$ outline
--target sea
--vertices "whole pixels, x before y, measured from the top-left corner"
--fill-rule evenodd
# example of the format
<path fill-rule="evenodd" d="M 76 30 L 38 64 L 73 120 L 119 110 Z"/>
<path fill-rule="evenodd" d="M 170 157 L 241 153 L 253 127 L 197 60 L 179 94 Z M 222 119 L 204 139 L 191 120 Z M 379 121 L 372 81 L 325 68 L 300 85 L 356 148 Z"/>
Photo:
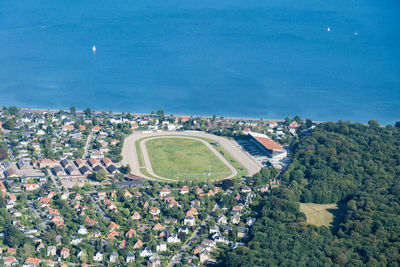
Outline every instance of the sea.
<path fill-rule="evenodd" d="M 280 119 L 297 115 L 317 121 L 347 120 L 364 123 L 374 118 L 384 125 L 400 120 L 400 0 L 163 0 L 0 0 L 0 106 L 16 105 L 24 108 L 65 109 L 74 106 L 78 109 L 90 108 L 97 111 L 112 111 L 136 113 L 148 113 L 162 109 L 167 114 L 196 115 L 214 115 L 226 117 Z"/>

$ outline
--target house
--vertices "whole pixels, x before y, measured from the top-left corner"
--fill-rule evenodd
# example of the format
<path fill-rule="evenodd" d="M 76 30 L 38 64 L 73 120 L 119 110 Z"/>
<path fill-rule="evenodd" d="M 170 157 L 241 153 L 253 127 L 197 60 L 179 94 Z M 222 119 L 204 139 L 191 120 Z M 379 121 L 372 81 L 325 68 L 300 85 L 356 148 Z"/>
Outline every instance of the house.
<path fill-rule="evenodd" d="M 74 125 L 62 125 L 62 131 L 73 131 L 74 129 Z"/>
<path fill-rule="evenodd" d="M 82 124 L 80 125 L 79 126 L 79 130 L 81 131 L 85 131 L 86 130 L 86 126 Z"/>
<path fill-rule="evenodd" d="M 193 216 L 193 217 L 199 214 L 198 213 L 198 212 L 196 208 L 192 207 L 187 211 L 186 216 Z"/>
<path fill-rule="evenodd" d="M 112 164 L 112 160 L 110 158 L 106 157 L 101 160 L 101 161 L 105 167 L 107 167 L 111 165 Z"/>
<path fill-rule="evenodd" d="M 133 197 L 131 193 L 127 190 L 125 188 L 124 193 L 124 197 L 127 198 L 132 198 Z"/>
<path fill-rule="evenodd" d="M 159 252 L 163 252 L 167 250 L 167 244 L 165 243 L 159 243 L 156 247 L 156 251 Z"/>
<path fill-rule="evenodd" d="M 63 247 L 60 253 L 60 255 L 63 259 L 67 259 L 70 255 L 70 250 L 67 248 Z"/>
<path fill-rule="evenodd" d="M 107 193 L 105 192 L 97 192 L 97 195 L 100 200 L 104 200 L 107 196 Z"/>
<path fill-rule="evenodd" d="M 227 217 L 223 215 L 222 215 L 217 219 L 217 223 L 220 225 L 223 224 L 227 224 L 228 220 L 227 222 Z"/>
<path fill-rule="evenodd" d="M 42 159 L 39 163 L 39 167 L 42 168 L 47 168 L 45 167 L 52 168 L 59 165 L 58 161 L 51 159 Z"/>
<path fill-rule="evenodd" d="M 288 128 L 290 129 L 294 129 L 298 127 L 298 123 L 296 121 L 292 121 L 289 125 Z"/>
<path fill-rule="evenodd" d="M 99 132 L 101 128 L 98 126 L 93 126 L 92 131 L 93 132 Z"/>
<path fill-rule="evenodd" d="M 172 235 L 167 238 L 167 242 L 170 243 L 177 243 L 181 242 L 181 241 L 177 235 L 175 234 L 173 235 Z"/>
<path fill-rule="evenodd" d="M 93 168 L 93 167 L 101 165 L 100 164 L 100 163 L 97 159 L 93 158 L 90 158 L 88 161 L 89 165 Z"/>
<path fill-rule="evenodd" d="M 126 238 L 131 238 L 136 235 L 136 231 L 134 229 L 130 229 L 125 235 Z"/>
<path fill-rule="evenodd" d="M 159 231 L 164 229 L 164 227 L 159 223 L 157 223 L 153 228 L 154 231 Z"/>
<path fill-rule="evenodd" d="M 56 246 L 48 246 L 47 251 L 47 255 L 48 257 L 53 256 L 57 255 L 56 254 L 57 249 Z"/>
<path fill-rule="evenodd" d="M 70 165 L 65 168 L 65 169 L 68 175 L 80 175 L 80 173 L 76 168 L 71 165 Z"/>
<path fill-rule="evenodd" d="M 251 226 L 255 223 L 256 219 L 257 218 L 252 217 L 248 217 L 246 220 L 246 225 Z"/>
<path fill-rule="evenodd" d="M 210 251 L 206 250 L 205 250 L 201 252 L 200 255 L 200 263 L 202 263 L 207 262 L 211 260 L 211 255 Z"/>
<path fill-rule="evenodd" d="M 125 248 L 126 246 L 126 241 L 124 240 L 122 241 L 121 241 L 118 247 L 121 249 Z"/>
<path fill-rule="evenodd" d="M 67 159 L 64 159 L 60 161 L 60 163 L 65 169 L 67 165 L 68 167 L 69 163 Z"/>
<path fill-rule="evenodd" d="M 70 243 L 70 244 L 75 246 L 80 244 L 82 242 L 82 238 L 78 237 L 73 237 Z"/>
<path fill-rule="evenodd" d="M 28 191 L 33 191 L 37 189 L 39 189 L 39 185 L 37 184 L 25 184 L 25 190 Z"/>
<path fill-rule="evenodd" d="M 23 267 L 26 267 L 39 266 L 40 262 L 40 259 L 36 258 L 28 257 L 25 261 L 23 265 Z"/>
<path fill-rule="evenodd" d="M 243 207 L 240 205 L 235 205 L 237 206 L 233 206 L 231 212 L 232 214 L 236 214 L 240 212 L 241 211 Z"/>
<path fill-rule="evenodd" d="M 141 215 L 137 212 L 136 212 L 131 216 L 132 220 L 140 220 L 141 219 Z"/>
<path fill-rule="evenodd" d="M 164 221 L 165 224 L 177 224 L 178 222 L 178 220 L 173 218 L 165 218 Z"/>
<path fill-rule="evenodd" d="M 249 230 L 248 228 L 244 227 L 238 227 L 237 230 L 237 236 L 238 238 L 242 238 L 246 236 Z"/>
<path fill-rule="evenodd" d="M 182 232 L 186 234 L 186 236 L 189 232 L 189 230 L 187 226 L 185 225 L 183 225 L 183 226 L 179 228 L 178 232 Z"/>
<path fill-rule="evenodd" d="M 194 226 L 195 224 L 195 218 L 191 216 L 188 216 L 184 218 L 184 225 Z"/>
<path fill-rule="evenodd" d="M 141 257 L 149 257 L 154 254 L 153 253 L 147 246 L 145 249 L 144 247 L 144 249 L 139 252 L 141 253 L 139 253 Z"/>
<path fill-rule="evenodd" d="M 96 172 L 103 171 L 104 171 L 103 167 L 99 165 L 97 165 L 91 169 Z"/>
<path fill-rule="evenodd" d="M 237 224 L 240 222 L 240 216 L 241 215 L 237 214 L 233 216 L 232 216 L 230 221 L 232 222 L 230 223 Z"/>
<path fill-rule="evenodd" d="M 212 235 L 212 239 L 216 242 L 224 243 L 228 243 L 228 242 L 225 238 L 221 233 L 215 233 Z"/>
<path fill-rule="evenodd" d="M 16 178 L 18 177 L 17 173 L 15 169 L 12 168 L 7 170 L 4 173 L 5 177 L 10 178 Z"/>
<path fill-rule="evenodd" d="M 154 216 L 160 214 L 160 209 L 156 207 L 152 207 L 149 209 L 149 213 L 153 215 Z"/>
<path fill-rule="evenodd" d="M 97 224 L 98 222 L 95 220 L 89 219 L 91 218 L 86 218 L 85 223 L 86 223 L 90 226 L 93 226 Z"/>
<path fill-rule="evenodd" d="M 189 193 L 189 187 L 187 186 L 183 186 L 180 191 L 180 194 L 185 194 Z"/>
<path fill-rule="evenodd" d="M 63 170 L 60 166 L 55 166 L 52 170 L 52 171 L 54 174 L 54 175 L 58 176 L 65 175 L 64 171 Z"/>
<path fill-rule="evenodd" d="M 118 253 L 114 252 L 110 254 L 109 260 L 111 263 L 115 263 L 117 261 L 118 257 Z"/>
<path fill-rule="evenodd" d="M 128 253 L 126 256 L 126 263 L 133 263 L 135 260 L 135 254 L 131 253 Z"/>
<path fill-rule="evenodd" d="M 116 166 L 114 165 L 110 165 L 107 167 L 107 171 L 111 174 L 120 173 L 120 172 Z"/>
<path fill-rule="evenodd" d="M 219 233 L 219 227 L 217 226 L 210 226 L 209 229 L 209 233 Z"/>
<path fill-rule="evenodd" d="M 161 197 L 165 197 L 171 194 L 171 190 L 168 189 L 168 188 L 164 188 L 160 190 L 159 195 Z"/>
<path fill-rule="evenodd" d="M 148 261 L 147 264 L 148 267 L 159 267 L 161 266 L 161 262 L 159 256 L 156 254 L 155 254 L 151 256 Z"/>
<path fill-rule="evenodd" d="M 55 224 L 57 226 L 62 226 L 64 224 L 64 220 L 59 216 L 54 216 L 51 220 L 51 222 Z"/>
<path fill-rule="evenodd" d="M 107 234 L 106 238 L 107 236 L 107 239 L 116 239 L 119 235 L 119 233 L 114 230 L 112 231 L 111 231 Z"/>
<path fill-rule="evenodd" d="M 80 250 L 77 254 L 77 257 L 82 261 L 86 261 L 86 256 L 87 258 L 86 252 L 84 250 Z"/>
<path fill-rule="evenodd" d="M 135 249 L 140 248 L 143 246 L 143 243 L 140 239 L 135 243 L 133 248 Z"/>
<path fill-rule="evenodd" d="M 12 256 L 8 256 L 10 257 L 6 257 L 3 262 L 5 266 L 17 266 L 19 265 L 19 261 L 14 257 Z"/>
<path fill-rule="evenodd" d="M 77 167 L 80 168 L 81 168 L 86 165 L 85 161 L 79 158 L 77 158 L 74 162 Z"/>
<path fill-rule="evenodd" d="M 84 166 L 80 168 L 79 171 L 80 171 L 82 175 L 87 175 L 91 174 L 91 173 L 90 169 L 86 166 Z"/>
<path fill-rule="evenodd" d="M 99 261 L 97 262 L 103 261 L 103 254 L 100 252 L 96 252 L 93 257 L 93 261 Z"/>

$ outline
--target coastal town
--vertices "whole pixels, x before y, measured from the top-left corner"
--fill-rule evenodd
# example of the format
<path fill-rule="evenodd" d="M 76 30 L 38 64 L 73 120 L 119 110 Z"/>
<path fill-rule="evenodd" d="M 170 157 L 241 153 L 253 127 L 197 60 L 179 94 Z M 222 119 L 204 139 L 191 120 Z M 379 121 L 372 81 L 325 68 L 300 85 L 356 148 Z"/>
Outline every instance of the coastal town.
<path fill-rule="evenodd" d="M 5 266 L 197 266 L 212 263 L 223 248 L 234 249 L 244 243 L 257 217 L 249 207 L 280 185 L 280 181 L 275 177 L 290 163 L 290 143 L 300 135 L 307 135 L 315 124 L 310 120 L 301 120 L 298 116 L 284 120 L 234 119 L 213 116 L 203 117 L 165 115 L 162 110 L 148 114 L 97 112 L 91 110 L 77 111 L 73 106 L 67 111 L 26 110 L 15 107 L 3 107 L 0 112 L 0 191 L 0 262 Z M 210 142 L 234 168 L 231 179 L 199 180 L 180 180 L 175 182 L 159 179 L 140 166 L 136 167 L 126 161 L 123 151 L 125 139 L 135 133 L 175 133 L 179 132 L 205 133 L 229 140 L 261 174 L 249 172 L 245 161 L 235 157 L 229 158 L 216 141 Z"/>

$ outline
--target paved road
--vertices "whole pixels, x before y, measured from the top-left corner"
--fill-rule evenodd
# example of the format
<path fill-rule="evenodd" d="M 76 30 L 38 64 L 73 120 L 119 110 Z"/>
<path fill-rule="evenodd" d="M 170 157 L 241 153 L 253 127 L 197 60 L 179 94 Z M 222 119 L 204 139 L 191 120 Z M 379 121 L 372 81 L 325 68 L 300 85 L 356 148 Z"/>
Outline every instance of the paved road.
<path fill-rule="evenodd" d="M 98 205 L 97 201 L 93 198 L 92 193 L 93 192 L 86 192 L 85 194 L 90 197 L 95 207 L 100 213 L 105 220 L 110 221 L 111 221 L 110 219 L 100 206 Z"/>
<path fill-rule="evenodd" d="M 226 138 L 202 132 L 167 132 L 149 133 L 135 132 L 129 136 L 125 140 L 122 152 L 123 159 L 121 164 L 130 164 L 133 174 L 147 178 L 153 180 L 152 178 L 145 175 L 141 172 L 141 168 L 146 166 L 139 166 L 138 156 L 136 149 L 136 141 L 143 138 L 154 137 L 167 136 L 165 135 L 184 136 L 207 138 L 219 142 L 219 145 L 223 148 L 237 161 L 248 171 L 248 175 L 251 176 L 258 172 L 262 166 L 254 159 L 247 155 L 234 140 L 230 140 Z"/>
<path fill-rule="evenodd" d="M 88 152 L 89 146 L 91 142 L 92 136 L 93 138 L 93 134 L 91 131 L 86 141 L 86 143 L 84 149 L 83 159 L 86 159 L 87 155 L 88 157 Z"/>

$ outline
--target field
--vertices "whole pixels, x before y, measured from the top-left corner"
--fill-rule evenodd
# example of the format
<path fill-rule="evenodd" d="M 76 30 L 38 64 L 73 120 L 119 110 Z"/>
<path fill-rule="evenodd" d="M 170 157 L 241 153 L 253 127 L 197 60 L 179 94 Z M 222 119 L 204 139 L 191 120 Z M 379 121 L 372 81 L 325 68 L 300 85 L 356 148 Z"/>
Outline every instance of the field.
<path fill-rule="evenodd" d="M 305 214 L 307 219 L 307 223 L 318 226 L 332 226 L 332 223 L 334 218 L 334 214 L 338 209 L 338 208 L 337 204 L 326 204 L 304 203 L 300 203 L 300 211 L 304 213 Z"/>
<path fill-rule="evenodd" d="M 202 143 L 200 141 L 187 138 L 159 138 L 146 141 L 146 146 L 153 170 L 156 174 L 167 178 L 189 180 L 208 180 L 222 178 L 229 175 L 231 173 L 227 166 L 211 151 Z"/>

